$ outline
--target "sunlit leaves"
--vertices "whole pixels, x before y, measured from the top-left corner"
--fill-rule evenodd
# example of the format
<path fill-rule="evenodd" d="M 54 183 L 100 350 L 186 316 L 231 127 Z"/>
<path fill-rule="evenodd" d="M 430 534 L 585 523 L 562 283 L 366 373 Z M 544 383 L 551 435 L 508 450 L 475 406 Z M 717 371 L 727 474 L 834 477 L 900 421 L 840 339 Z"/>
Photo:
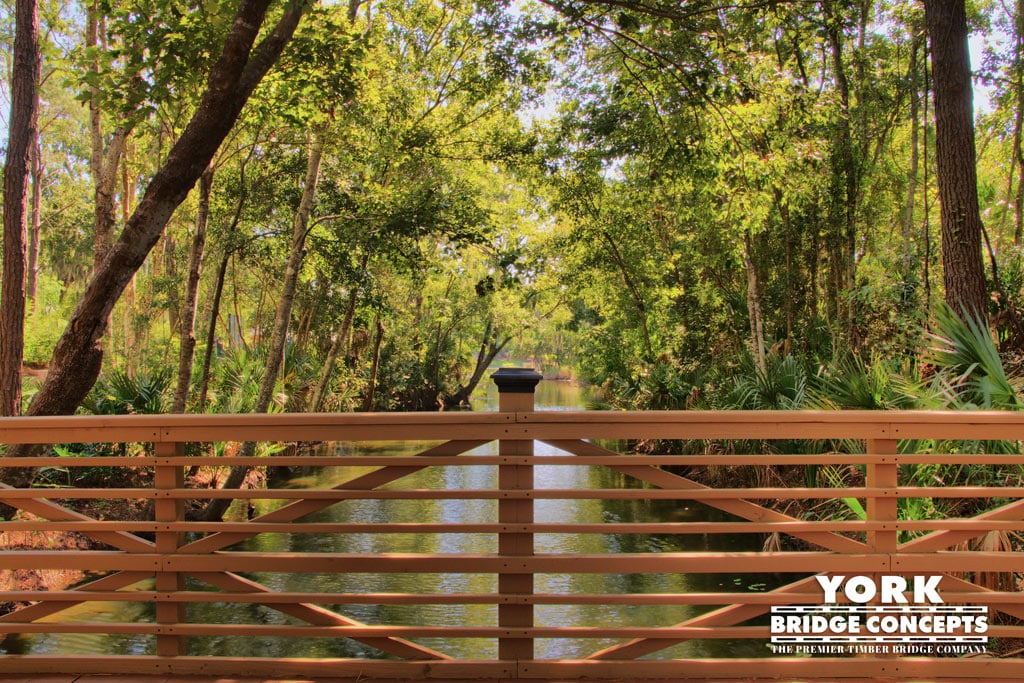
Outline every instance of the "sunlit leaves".
<path fill-rule="evenodd" d="M 97 20 L 105 32 L 97 46 L 81 46 L 73 52 L 74 80 L 68 80 L 71 87 L 77 83 L 81 98 L 95 97 L 98 105 L 116 112 L 120 116 L 141 119 L 172 99 L 179 103 L 197 99 L 205 84 L 201 76 L 208 73 L 227 31 L 234 8 L 232 3 L 191 0 L 143 0 L 129 3 L 105 2 L 99 4 Z"/>
<path fill-rule="evenodd" d="M 349 24 L 343 5 L 314 5 L 283 54 L 276 68 L 262 86 L 255 107 L 266 117 L 280 116 L 290 124 L 300 127 L 313 126 L 324 127 L 331 119 L 345 115 L 368 75 L 368 39 L 361 26 Z"/>

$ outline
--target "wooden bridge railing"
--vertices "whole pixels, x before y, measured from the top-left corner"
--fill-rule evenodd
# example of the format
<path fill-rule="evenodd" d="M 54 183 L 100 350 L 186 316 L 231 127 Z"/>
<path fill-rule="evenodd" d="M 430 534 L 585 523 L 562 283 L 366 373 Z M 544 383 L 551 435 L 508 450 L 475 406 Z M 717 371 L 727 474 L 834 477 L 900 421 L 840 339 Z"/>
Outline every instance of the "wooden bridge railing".
<path fill-rule="evenodd" d="M 1024 594 L 1019 590 L 1024 557 L 1018 549 L 993 549 L 975 540 L 1024 531 L 1024 456 L 973 452 L 900 454 L 909 440 L 1024 441 L 1024 415 L 1007 413 L 741 412 L 533 412 L 530 382 L 502 393 L 502 409 L 495 413 L 153 416 L 10 418 L 0 421 L 0 443 L 149 443 L 144 455 L 0 459 L 0 466 L 132 468 L 144 483 L 131 488 L 12 488 L 0 484 L 0 501 L 24 512 L 0 523 L 0 534 L 31 533 L 38 546 L 0 552 L 0 572 L 46 569 L 86 571 L 88 580 L 65 590 L 0 592 L 0 602 L 20 605 L 0 618 L 0 635 L 120 638 L 113 652 L 69 654 L 57 639 L 40 653 L 17 654 L 0 642 L 0 672 L 13 674 L 61 672 L 349 677 L 353 679 L 716 679 L 1024 679 L 1024 660 L 991 652 L 954 652 L 940 643 L 929 656 L 905 656 L 897 647 L 839 651 L 768 645 L 777 632 L 774 611 L 784 606 L 822 607 L 824 581 L 858 578 L 860 587 L 943 576 L 936 589 L 946 610 L 987 609 L 989 646 L 1024 638 Z M 659 550 L 580 553 L 546 552 L 537 539 L 557 537 L 749 537 L 761 540 L 769 534 L 780 541 L 775 550 Z M 648 505 L 663 500 L 720 511 L 711 521 L 535 519 L 539 501 L 590 499 Z M 347 469 L 340 482 L 322 488 L 263 487 L 229 491 L 185 486 L 190 469 L 264 466 Z M 242 441 L 289 442 L 419 442 L 415 455 L 278 455 L 250 460 L 185 446 Z M 726 447 L 717 455 L 637 455 L 602 441 L 651 439 L 770 443 L 863 444 L 862 453 L 735 453 Z M 462 501 L 481 505 L 481 518 L 471 521 L 389 520 L 387 505 L 398 500 Z M 911 481 L 910 470 L 921 465 L 1002 466 L 1008 475 L 1001 486 Z M 620 488 L 543 488 L 536 467 L 609 467 L 624 483 Z M 489 487 L 402 488 L 403 479 L 429 468 L 497 468 Z M 717 590 L 636 590 L 630 576 L 720 575 L 726 585 Z M 963 499 L 971 513 L 952 518 L 900 519 L 899 502 L 940 499 Z M 191 521 L 186 503 L 227 496 L 244 504 L 223 522 Z M 707 486 L 704 472 L 736 468 L 762 468 L 764 486 Z M 285 539 L 299 535 L 331 540 L 343 535 L 372 540 L 350 550 L 293 550 Z M 318 512 L 373 500 L 381 513 L 374 521 L 323 521 Z M 93 500 L 92 510 L 117 509 L 119 501 L 146 501 L 151 514 L 143 521 L 73 510 L 78 501 Z M 850 481 L 816 479 L 794 488 L 781 476 L 792 466 L 843 470 Z M 790 515 L 792 501 L 822 501 L 858 513 L 846 518 Z M 418 590 L 356 589 L 336 578 L 401 576 Z M 113 622 L 80 615 L 83 604 L 135 605 L 134 617 Z M 235 638 L 270 643 L 259 657 L 211 651 L 210 643 Z M 696 655 L 686 644 L 710 641 L 748 644 L 743 654 Z M 670 607 L 683 617 L 655 624 L 628 621 L 644 606 Z M 91 550 L 51 549 L 55 537 L 73 531 L 93 542 Z M 619 591 L 578 589 L 594 576 L 622 577 Z M 492 540 L 491 552 L 463 552 L 457 539 L 472 535 Z M 390 617 L 409 604 L 428 608 L 423 624 Z M 320 589 L 294 588 L 292 578 L 313 574 L 323 579 Z M 889 606 L 853 593 L 853 607 L 871 611 Z M 337 643 L 358 643 L 358 655 L 338 656 Z M 589 650 L 558 650 L 560 642 L 591 643 Z M 291 657 L 296 639 L 320 644 Z M 473 452 L 488 442 L 498 442 L 497 455 Z M 898 630 L 884 633 L 890 642 L 911 642 Z M 823 636 L 849 636 L 833 622 Z M 554 605 L 563 616 L 538 618 Z M 981 579 L 993 575 L 1005 580 L 998 587 Z M 534 455 L 534 443 L 556 454 Z M 206 607 L 220 605 L 215 622 Z M 949 638 L 964 637 L 962 623 Z"/>

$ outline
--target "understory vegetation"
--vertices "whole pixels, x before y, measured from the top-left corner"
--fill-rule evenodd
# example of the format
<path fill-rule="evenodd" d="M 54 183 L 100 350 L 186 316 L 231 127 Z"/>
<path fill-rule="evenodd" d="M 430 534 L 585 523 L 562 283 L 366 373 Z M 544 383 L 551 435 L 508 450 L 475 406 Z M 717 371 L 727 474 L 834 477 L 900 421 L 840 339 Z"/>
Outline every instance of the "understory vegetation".
<path fill-rule="evenodd" d="M 3 414 L 444 410 L 464 407 L 495 361 L 517 359 L 596 388 L 595 408 L 635 410 L 962 409 L 1018 410 L 1024 400 L 1020 368 L 1024 347 L 1024 25 L 1021 3 L 924 3 L 963 10 L 963 47 L 969 31 L 982 47 L 965 79 L 978 85 L 978 109 L 962 145 L 972 155 L 946 164 L 936 112 L 948 75 L 934 64 L 945 43 L 928 40 L 928 15 L 917 1 L 770 3 L 499 2 L 358 0 L 309 6 L 280 56 L 209 150 L 161 223 L 146 213 L 148 193 L 196 126 L 233 23 L 234 3 L 39 2 L 43 72 L 26 216 L 24 329 L 5 328 L 0 342 L 23 337 L 21 393 L 3 399 Z M 976 238 L 966 239 L 971 265 L 956 256 L 940 207 L 949 168 L 974 170 L 971 213 L 984 221 Z M 912 482 L 1017 484 L 1020 470 L 974 466 L 907 471 Z M 906 451 L 1018 452 L 1018 443 L 905 442 Z M 915 518 L 969 512 L 946 499 L 906 503 L 900 514 Z M 857 469 L 810 468 L 792 475 L 808 485 L 856 479 Z M 4 73 L 14 74 L 14 16 L 1 9 Z M 720 452 L 736 444 L 646 443 L 647 451 Z M 843 452 L 856 444 L 744 444 L 767 455 L 800 447 Z M 857 501 L 839 500 L 803 513 L 827 516 L 861 515 Z M 37 472 L 39 484 L 66 485 L 68 470 Z M 971 275 L 973 303 L 966 306 L 960 287 Z M 149 218 L 151 244 L 132 230 Z M 124 252 L 146 249 L 132 269 Z"/>

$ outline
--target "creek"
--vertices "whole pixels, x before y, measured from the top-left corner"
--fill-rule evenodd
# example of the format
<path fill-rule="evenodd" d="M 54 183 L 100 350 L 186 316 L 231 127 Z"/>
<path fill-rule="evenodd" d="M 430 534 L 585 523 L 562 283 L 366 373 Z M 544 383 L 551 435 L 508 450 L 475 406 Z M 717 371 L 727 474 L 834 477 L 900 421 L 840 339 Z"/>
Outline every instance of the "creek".
<path fill-rule="evenodd" d="M 236 548 L 263 552 L 302 552 L 495 553 L 498 546 L 493 534 L 348 534 L 344 535 L 261 534 Z M 622 593 L 748 592 L 771 589 L 778 578 L 746 574 L 603 574 L 565 575 L 543 574 L 535 576 L 535 592 Z M 485 574 L 251 574 L 245 575 L 275 590 L 303 592 L 379 592 L 494 593 L 497 588 L 496 576 Z M 726 551 L 760 550 L 762 539 L 756 535 L 537 534 L 535 541 L 539 553 L 676 552 L 705 550 Z M 350 523 L 413 522 L 479 522 L 497 519 L 496 500 L 350 500 L 307 517 L 303 521 Z M 725 520 L 728 516 L 700 505 L 668 500 L 538 500 L 535 504 L 535 521 L 581 523 Z M 381 657 L 381 652 L 348 639 L 273 639 L 226 637 L 190 638 L 189 655 L 249 657 Z M 538 626 L 600 626 L 618 623 L 636 626 L 666 626 L 679 623 L 710 608 L 681 605 L 537 605 L 534 619 Z M 492 605 L 347 605 L 334 608 L 351 618 L 369 624 L 398 624 L 444 626 L 497 624 L 497 607 Z M 36 634 L 9 637 L 0 646 L 0 652 L 15 654 L 152 654 L 154 645 L 150 637 L 126 635 Z M 536 487 L 561 489 L 632 487 L 640 484 L 604 467 L 538 466 L 534 468 Z M 427 468 L 400 481 L 403 488 L 485 489 L 495 487 L 497 474 L 495 466 Z M 259 605 L 207 603 L 188 606 L 188 621 L 195 623 L 299 623 Z M 764 641 L 704 640 L 673 646 L 652 657 L 757 657 L 771 654 Z M 152 604 L 126 603 L 85 603 L 64 612 L 61 618 L 74 621 L 135 622 L 153 620 Z M 539 410 L 582 409 L 586 396 L 574 383 L 546 380 L 537 387 L 536 405 Z M 293 475 L 273 486 L 327 488 L 372 468 L 338 467 Z M 537 658 L 580 658 L 611 644 L 590 640 L 538 640 L 536 646 Z M 457 658 L 488 659 L 498 656 L 495 642 L 487 640 L 455 639 L 450 642 L 417 641 Z M 416 452 L 417 444 L 377 442 L 370 444 L 328 444 L 323 447 L 329 454 L 403 454 Z M 487 380 L 474 397 L 474 410 L 497 409 L 497 389 Z M 472 454 L 496 454 L 496 442 L 475 449 Z M 536 455 L 561 453 L 538 442 Z M 189 581 L 189 590 L 204 590 L 203 586 Z M 151 584 L 136 585 L 137 590 L 151 590 Z"/>

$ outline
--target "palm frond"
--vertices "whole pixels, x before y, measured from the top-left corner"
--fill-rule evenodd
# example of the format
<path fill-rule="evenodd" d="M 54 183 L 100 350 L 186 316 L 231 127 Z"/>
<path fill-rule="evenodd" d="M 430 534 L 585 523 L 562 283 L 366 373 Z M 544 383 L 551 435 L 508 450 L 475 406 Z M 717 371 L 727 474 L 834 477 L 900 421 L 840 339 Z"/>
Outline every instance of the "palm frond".
<path fill-rule="evenodd" d="M 946 375 L 944 388 L 951 401 L 951 407 L 998 409 L 1021 409 L 1024 405 L 1020 397 L 1020 378 L 1011 377 L 1007 372 L 992 335 L 983 321 L 973 316 L 963 318 L 947 306 L 941 306 L 935 313 L 935 330 L 929 334 L 931 344 L 924 357 Z"/>

